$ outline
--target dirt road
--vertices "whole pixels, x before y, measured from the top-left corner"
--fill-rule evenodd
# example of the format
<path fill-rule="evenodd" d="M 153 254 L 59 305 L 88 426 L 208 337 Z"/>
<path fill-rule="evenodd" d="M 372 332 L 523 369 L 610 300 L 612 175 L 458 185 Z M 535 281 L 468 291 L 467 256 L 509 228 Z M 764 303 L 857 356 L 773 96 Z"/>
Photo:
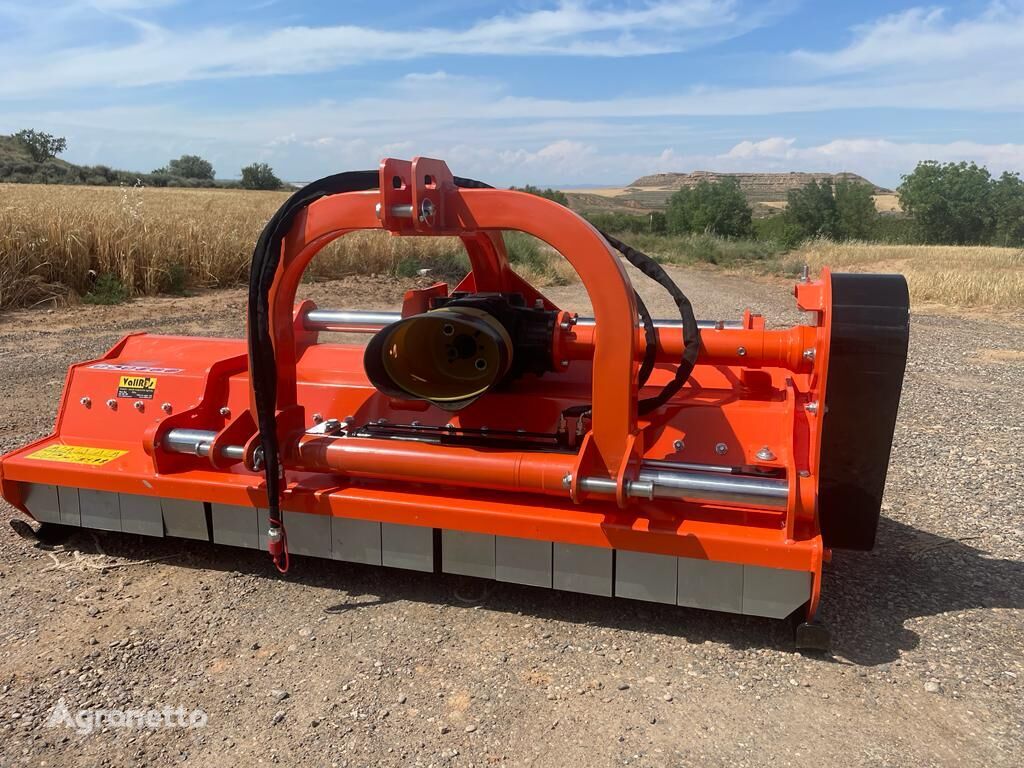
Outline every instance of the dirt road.
<path fill-rule="evenodd" d="M 575 765 L 833 766 L 1019 765 L 1024 743 L 1024 525 L 1021 514 L 1024 426 L 1024 328 L 949 314 L 917 314 L 913 320 L 911 354 L 878 545 L 870 554 L 838 553 L 826 573 L 821 616 L 833 632 L 835 655 L 821 660 L 794 654 L 787 625 L 765 620 L 324 561 L 301 561 L 286 580 L 275 575 L 265 554 L 168 539 L 79 533 L 66 548 L 48 552 L 10 534 L 7 505 L 0 537 L 0 765 L 82 766 L 143 764 L 400 766 Z M 185 334 L 241 335 L 244 292 L 226 291 L 185 299 L 149 299 L 114 308 L 93 307 L 12 313 L 0 318 L 0 449 L 6 451 L 50 431 L 67 364 L 100 354 L 128 329 Z M 733 317 L 748 305 L 778 323 L 797 320 L 784 285 L 678 269 L 676 276 L 704 318 Z M 207 727 L 82 733 L 44 723 L 61 698 L 69 709 L 176 707 L 207 712 Z M 322 306 L 392 307 L 401 298 L 401 283 L 362 289 L 358 280 L 305 286 Z M 586 311 L 577 286 L 549 291 L 565 307 Z M 668 303 L 643 290 L 655 315 L 670 316 Z"/>

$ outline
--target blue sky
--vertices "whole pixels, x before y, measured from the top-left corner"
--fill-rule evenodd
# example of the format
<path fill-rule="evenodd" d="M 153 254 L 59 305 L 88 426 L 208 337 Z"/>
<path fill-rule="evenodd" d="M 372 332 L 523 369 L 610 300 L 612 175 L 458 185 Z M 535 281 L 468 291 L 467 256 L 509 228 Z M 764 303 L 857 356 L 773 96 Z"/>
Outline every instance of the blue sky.
<path fill-rule="evenodd" d="M 500 184 L 618 184 L 655 171 L 850 170 L 891 186 L 920 159 L 974 160 L 996 171 L 1024 171 L 1024 0 L 969 0 L 960 3 L 701 0 L 552 0 L 373 2 L 142 0 L 0 0 L 0 134 L 31 126 L 68 137 L 68 160 L 148 171 L 183 153 L 199 153 L 214 162 L 218 177 L 237 178 L 241 165 L 266 160 L 286 179 L 307 180 L 341 170 L 374 167 L 381 156 L 432 155 L 447 160 L 454 172 Z"/>

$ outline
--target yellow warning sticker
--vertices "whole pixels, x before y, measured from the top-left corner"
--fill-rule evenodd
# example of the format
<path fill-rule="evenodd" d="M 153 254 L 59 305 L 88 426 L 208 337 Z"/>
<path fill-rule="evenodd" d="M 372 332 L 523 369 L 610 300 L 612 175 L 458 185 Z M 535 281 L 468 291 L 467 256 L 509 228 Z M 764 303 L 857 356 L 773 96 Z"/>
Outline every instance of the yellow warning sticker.
<path fill-rule="evenodd" d="M 27 456 L 25 458 L 40 460 L 96 466 L 104 465 L 128 453 L 126 450 L 111 449 L 55 444 L 51 444 Z"/>
<path fill-rule="evenodd" d="M 136 375 L 120 376 L 117 393 L 117 398 L 144 399 L 153 399 L 157 383 L 157 378 L 152 376 Z"/>

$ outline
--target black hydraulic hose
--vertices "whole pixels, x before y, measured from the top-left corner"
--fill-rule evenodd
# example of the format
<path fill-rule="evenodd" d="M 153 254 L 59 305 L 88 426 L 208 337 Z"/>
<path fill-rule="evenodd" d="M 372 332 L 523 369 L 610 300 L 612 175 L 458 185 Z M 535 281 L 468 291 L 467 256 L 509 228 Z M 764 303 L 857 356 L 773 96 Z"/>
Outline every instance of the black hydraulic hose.
<path fill-rule="evenodd" d="M 681 318 L 684 345 L 681 360 L 671 381 L 655 396 L 641 400 L 638 404 L 638 411 L 642 414 L 648 413 L 662 406 L 680 390 L 690 376 L 698 358 L 700 343 L 700 331 L 690 301 L 661 266 L 649 256 L 629 246 L 606 233 L 601 232 L 602 236 L 636 268 L 666 289 L 675 302 Z"/>
<path fill-rule="evenodd" d="M 380 184 L 378 171 L 357 171 L 332 175 L 311 183 L 294 193 L 268 222 L 261 234 L 254 249 L 250 273 L 247 327 L 249 363 L 268 500 L 269 526 L 280 538 L 279 542 L 270 541 L 275 566 L 283 573 L 289 568 L 286 536 L 280 509 L 280 489 L 283 473 L 280 459 L 276 422 L 277 373 L 276 362 L 269 326 L 269 291 L 280 260 L 282 241 L 298 213 L 313 202 L 325 196 L 346 192 L 374 189 Z"/>
<path fill-rule="evenodd" d="M 634 295 L 639 315 L 643 324 L 645 335 L 645 355 L 638 376 L 638 388 L 642 388 L 646 384 L 655 365 L 658 344 L 656 330 L 651 316 L 639 293 L 634 288 Z"/>

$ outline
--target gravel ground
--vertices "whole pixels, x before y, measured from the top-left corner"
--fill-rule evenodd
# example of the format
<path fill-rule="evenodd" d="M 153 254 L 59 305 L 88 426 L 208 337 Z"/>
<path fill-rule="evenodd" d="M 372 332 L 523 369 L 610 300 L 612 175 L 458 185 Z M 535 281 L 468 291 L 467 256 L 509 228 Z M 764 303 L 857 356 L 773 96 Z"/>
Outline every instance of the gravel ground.
<path fill-rule="evenodd" d="M 793 652 L 789 627 L 780 622 L 323 561 L 301 561 L 287 580 L 275 576 L 265 554 L 178 541 L 84 532 L 52 552 L 0 530 L 0 765 L 94 766 L 181 763 L 214 765 L 297 764 L 345 766 L 630 765 L 773 766 L 808 765 L 1019 765 L 1024 740 L 1021 677 L 1024 673 L 1024 524 L 1021 520 L 1024 352 L 1021 326 L 934 312 L 914 315 L 907 375 L 878 544 L 873 553 L 838 553 L 826 571 L 821 616 L 833 632 L 834 655 L 815 659 Z M 149 299 L 114 308 L 92 307 L 10 313 L 0 319 L 1 451 L 50 432 L 67 364 L 100 354 L 128 330 L 239 335 L 245 310 L 242 290 L 181 299 Z M 786 286 L 698 270 L 676 270 L 701 317 L 734 317 L 747 305 L 780 324 L 798 320 Z M 207 712 L 207 727 L 80 732 L 44 723 L 61 698 L 69 709 L 176 707 Z M 396 306 L 404 285 L 338 281 L 305 287 L 322 306 Z M 565 307 L 586 311 L 579 286 L 549 291 Z M 667 302 L 644 289 L 655 315 L 670 316 Z"/>

